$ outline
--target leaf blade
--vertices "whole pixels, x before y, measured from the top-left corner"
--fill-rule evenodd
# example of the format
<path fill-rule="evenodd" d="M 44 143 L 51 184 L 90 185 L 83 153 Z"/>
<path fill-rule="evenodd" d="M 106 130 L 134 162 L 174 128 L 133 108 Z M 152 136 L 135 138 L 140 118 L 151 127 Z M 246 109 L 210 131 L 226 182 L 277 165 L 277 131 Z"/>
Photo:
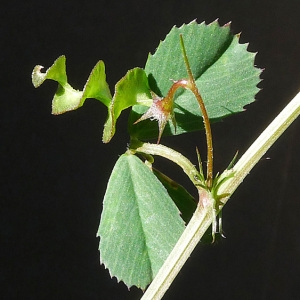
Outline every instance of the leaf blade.
<path fill-rule="evenodd" d="M 184 224 L 182 220 L 179 216 L 179 212 L 162 185 L 146 165 L 133 155 L 124 154 L 120 157 L 115 166 L 109 181 L 103 204 L 104 206 L 97 236 L 100 236 L 100 242 L 99 246 L 101 261 L 110 271 L 111 276 L 114 276 L 123 281 L 128 287 L 135 285 L 143 289 L 149 284 L 165 260 L 180 236 L 184 229 Z"/>
<path fill-rule="evenodd" d="M 168 193 L 178 208 L 181 213 L 181 217 L 186 223 L 187 224 L 190 220 L 197 206 L 195 199 L 190 194 L 184 187 L 167 176 L 158 170 L 154 169 L 153 168 L 153 172 L 163 185 L 167 189 Z"/>
<path fill-rule="evenodd" d="M 106 81 L 105 67 L 103 61 L 98 62 L 93 69 L 85 85 L 83 91 L 76 90 L 67 82 L 66 67 L 66 57 L 63 55 L 56 59 L 52 66 L 47 69 L 45 73 L 40 72 L 43 67 L 39 65 L 35 66 L 32 73 L 32 83 L 37 89 L 47 78 L 58 82 L 58 87 L 52 101 L 52 114 L 60 114 L 77 109 L 83 105 L 86 98 L 95 98 L 107 106 L 109 106 L 112 97 L 111 96 L 108 85 Z"/>
<path fill-rule="evenodd" d="M 119 80 L 115 87 L 115 92 L 112 100 L 108 109 L 108 117 L 106 122 L 104 126 L 103 137 L 103 142 L 107 143 L 111 140 L 115 133 L 116 129 L 116 122 L 122 111 L 134 105 L 141 103 L 150 105 L 149 99 L 153 99 L 151 97 L 150 90 L 147 77 L 143 69 L 139 68 L 136 68 L 129 70 L 123 78 Z"/>
<path fill-rule="evenodd" d="M 150 87 L 157 93 L 164 97 L 171 86 L 170 78 L 177 80 L 188 77 L 180 47 L 179 34 L 183 35 L 184 42 L 194 77 L 207 109 L 210 120 L 214 122 L 232 114 L 243 111 L 244 106 L 254 101 L 255 94 L 260 90 L 256 87 L 260 80 L 261 70 L 254 67 L 255 54 L 247 51 L 247 44 L 239 44 L 239 35 L 234 35 L 230 32 L 229 23 L 221 27 L 216 21 L 208 25 L 202 23 L 198 25 L 195 21 L 187 25 L 183 25 L 179 28 L 174 27 L 157 49 L 154 55 L 149 55 L 145 69 L 149 79 Z M 175 135 L 203 129 L 202 117 L 196 100 L 191 92 L 187 90 L 179 90 L 175 98 L 176 131 L 171 122 L 167 124 L 164 135 Z M 129 127 L 131 136 L 141 140 L 157 138 L 157 124 L 148 122 L 132 125 L 144 112 L 146 108 L 139 106 L 134 106 L 130 116 Z"/>

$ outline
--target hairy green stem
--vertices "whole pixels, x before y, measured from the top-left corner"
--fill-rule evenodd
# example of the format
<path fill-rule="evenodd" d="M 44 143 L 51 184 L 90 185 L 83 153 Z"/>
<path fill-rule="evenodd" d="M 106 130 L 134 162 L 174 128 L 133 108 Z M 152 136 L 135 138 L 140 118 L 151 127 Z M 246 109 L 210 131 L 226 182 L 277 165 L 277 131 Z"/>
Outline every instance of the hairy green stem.
<path fill-rule="evenodd" d="M 208 188 L 212 188 L 213 174 L 213 149 L 212 134 L 209 117 L 203 100 L 200 94 L 194 79 L 188 59 L 185 48 L 182 33 L 180 36 L 180 42 L 184 59 L 184 60 L 187 70 L 189 78 L 189 83 L 188 88 L 192 91 L 195 96 L 197 100 L 202 114 L 204 125 L 206 135 L 207 149 L 207 184 Z"/>
<path fill-rule="evenodd" d="M 157 300 L 161 299 L 173 281 L 188 258 L 213 220 L 212 209 L 210 206 L 202 207 L 199 205 L 185 230 L 169 256 L 149 287 L 141 299 L 144 300 Z M 229 195 L 221 201 L 225 204 L 236 189 L 259 160 L 281 135 L 300 114 L 300 92 L 294 98 L 281 112 L 249 148 L 233 168 L 234 176 L 226 181 L 218 190 L 218 194 Z"/>
<path fill-rule="evenodd" d="M 199 184 L 199 173 L 193 164 L 184 156 L 180 153 L 170 148 L 160 144 L 145 143 L 140 146 L 134 150 L 135 152 L 139 152 L 152 155 L 157 155 L 168 159 L 172 161 L 181 167 L 186 174 L 193 183 L 195 185 Z M 130 151 L 133 151 L 131 148 Z"/>
<path fill-rule="evenodd" d="M 248 149 L 244 154 L 239 160 L 233 168 L 235 175 L 234 177 L 226 182 L 221 186 L 219 190 L 219 194 L 227 193 L 231 195 L 242 182 L 244 178 L 248 175 L 251 170 L 261 158 L 282 134 L 300 114 L 300 91 L 262 133 Z M 222 199 L 223 204 L 227 201 L 229 197 L 226 199 Z"/>
<path fill-rule="evenodd" d="M 182 267 L 210 225 L 213 218 L 213 213 L 212 207 L 207 207 L 203 208 L 199 204 L 192 218 L 188 224 L 184 232 L 176 244 L 171 253 L 147 290 L 141 300 L 158 300 L 162 298 L 166 291 L 172 283 L 175 278 Z"/>

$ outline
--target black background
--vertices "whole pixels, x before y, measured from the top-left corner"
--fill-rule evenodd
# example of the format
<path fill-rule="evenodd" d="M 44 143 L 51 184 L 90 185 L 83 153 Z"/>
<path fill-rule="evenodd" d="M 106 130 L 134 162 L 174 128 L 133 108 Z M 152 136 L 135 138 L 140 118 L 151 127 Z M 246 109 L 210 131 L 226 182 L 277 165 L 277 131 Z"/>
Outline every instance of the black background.
<path fill-rule="evenodd" d="M 104 145 L 101 141 L 103 123 L 106 117 L 106 108 L 94 100 L 87 100 L 82 109 L 59 116 L 51 116 L 51 100 L 56 88 L 56 83 L 47 81 L 37 90 L 31 85 L 31 71 L 36 64 L 43 64 L 47 69 L 60 54 L 67 55 L 67 71 L 70 83 L 81 90 L 95 62 L 102 58 L 106 65 L 107 78 L 112 91 L 115 83 L 131 68 L 144 65 L 149 51 L 153 52 L 174 24 L 179 26 L 194 20 L 210 22 L 218 18 L 221 25 L 231 21 L 234 34 L 242 31 L 241 41 L 250 43 L 249 49 L 257 54 L 256 65 L 265 69 L 256 102 L 248 107 L 245 112 L 213 125 L 215 149 L 215 170 L 223 171 L 237 149 L 242 154 L 256 137 L 299 90 L 300 82 L 300 7 L 299 0 L 269 1 L 234 0 L 152 1 L 19 1 L 13 0 L 2 4 L 0 12 L 1 67 L 0 71 L 1 103 L 1 214 L 0 218 L 1 238 L 1 257 L 0 280 L 2 299 L 139 299 L 142 293 L 133 287 L 129 292 L 123 283 L 117 283 L 99 263 L 98 242 L 96 235 L 107 180 L 117 158 L 125 151 L 128 140 L 126 129 L 126 115 L 121 117 L 116 136 L 110 144 Z M 299 120 L 297 120 L 278 141 L 246 179 L 224 209 L 224 227 L 227 238 L 213 245 L 199 245 L 163 299 L 298 299 L 300 290 L 300 243 L 299 236 L 300 192 L 299 175 L 300 163 Z M 195 160 L 195 146 L 205 149 L 203 132 L 172 138 L 163 138 L 162 142 L 171 146 Z M 180 170 L 165 162 L 164 171 L 184 183 L 186 179 L 177 174 Z"/>

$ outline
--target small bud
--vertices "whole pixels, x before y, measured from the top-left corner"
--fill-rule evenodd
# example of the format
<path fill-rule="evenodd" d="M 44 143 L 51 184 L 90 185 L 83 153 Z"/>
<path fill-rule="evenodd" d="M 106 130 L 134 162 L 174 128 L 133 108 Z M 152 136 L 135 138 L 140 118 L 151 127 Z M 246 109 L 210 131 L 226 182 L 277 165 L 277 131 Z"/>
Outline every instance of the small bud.
<path fill-rule="evenodd" d="M 153 92 L 151 92 L 153 101 L 151 106 L 134 124 L 147 119 L 153 120 L 157 120 L 158 122 L 159 130 L 159 134 L 157 144 L 159 143 L 161 138 L 162 134 L 167 122 L 171 119 L 172 122 L 176 130 L 176 122 L 174 114 L 173 101 L 173 97 L 169 97 L 169 93 L 166 97 L 162 98 L 157 95 Z"/>

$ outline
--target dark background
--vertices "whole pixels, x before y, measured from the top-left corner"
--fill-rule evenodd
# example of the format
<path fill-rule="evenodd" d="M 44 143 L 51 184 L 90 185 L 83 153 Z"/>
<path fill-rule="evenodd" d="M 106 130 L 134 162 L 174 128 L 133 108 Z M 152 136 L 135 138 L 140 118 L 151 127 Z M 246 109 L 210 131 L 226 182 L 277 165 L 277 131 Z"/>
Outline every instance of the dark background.
<path fill-rule="evenodd" d="M 105 62 L 108 81 L 112 90 L 116 82 L 131 68 L 144 65 L 149 51 L 153 52 L 174 24 L 179 26 L 194 20 L 210 22 L 218 18 L 221 25 L 231 21 L 234 34 L 242 31 L 241 41 L 250 43 L 249 49 L 257 54 L 256 65 L 265 69 L 260 86 L 263 90 L 257 96 L 257 101 L 248 107 L 245 112 L 213 125 L 215 148 L 215 169 L 222 172 L 238 149 L 242 154 L 256 137 L 299 90 L 300 82 L 300 0 L 252 1 L 248 0 L 138 1 L 11 1 L 2 4 L 0 12 L 1 66 L 0 70 L 1 104 L 1 208 L 0 212 L 1 250 L 0 284 L 2 299 L 139 299 L 142 293 L 133 287 L 130 292 L 123 283 L 118 284 L 99 263 L 98 242 L 96 235 L 107 180 L 118 156 L 125 151 L 128 140 L 126 129 L 126 115 L 121 117 L 116 136 L 110 144 L 104 145 L 101 141 L 103 124 L 106 117 L 106 108 L 94 100 L 87 100 L 82 109 L 59 116 L 51 116 L 51 100 L 56 88 L 56 83 L 47 81 L 37 90 L 31 85 L 31 72 L 36 63 L 49 67 L 59 55 L 66 54 L 69 81 L 76 88 L 81 89 L 94 65 L 101 58 Z M 163 299 L 299 299 L 300 285 L 300 241 L 299 236 L 300 192 L 299 175 L 300 163 L 299 120 L 297 120 L 279 140 L 245 180 L 224 209 L 224 227 L 227 238 L 213 245 L 199 245 Z M 163 138 L 163 143 L 173 146 L 195 161 L 195 146 L 205 149 L 203 132 L 172 138 Z M 185 183 L 186 178 L 176 174 L 181 171 L 166 162 L 164 171 Z"/>

